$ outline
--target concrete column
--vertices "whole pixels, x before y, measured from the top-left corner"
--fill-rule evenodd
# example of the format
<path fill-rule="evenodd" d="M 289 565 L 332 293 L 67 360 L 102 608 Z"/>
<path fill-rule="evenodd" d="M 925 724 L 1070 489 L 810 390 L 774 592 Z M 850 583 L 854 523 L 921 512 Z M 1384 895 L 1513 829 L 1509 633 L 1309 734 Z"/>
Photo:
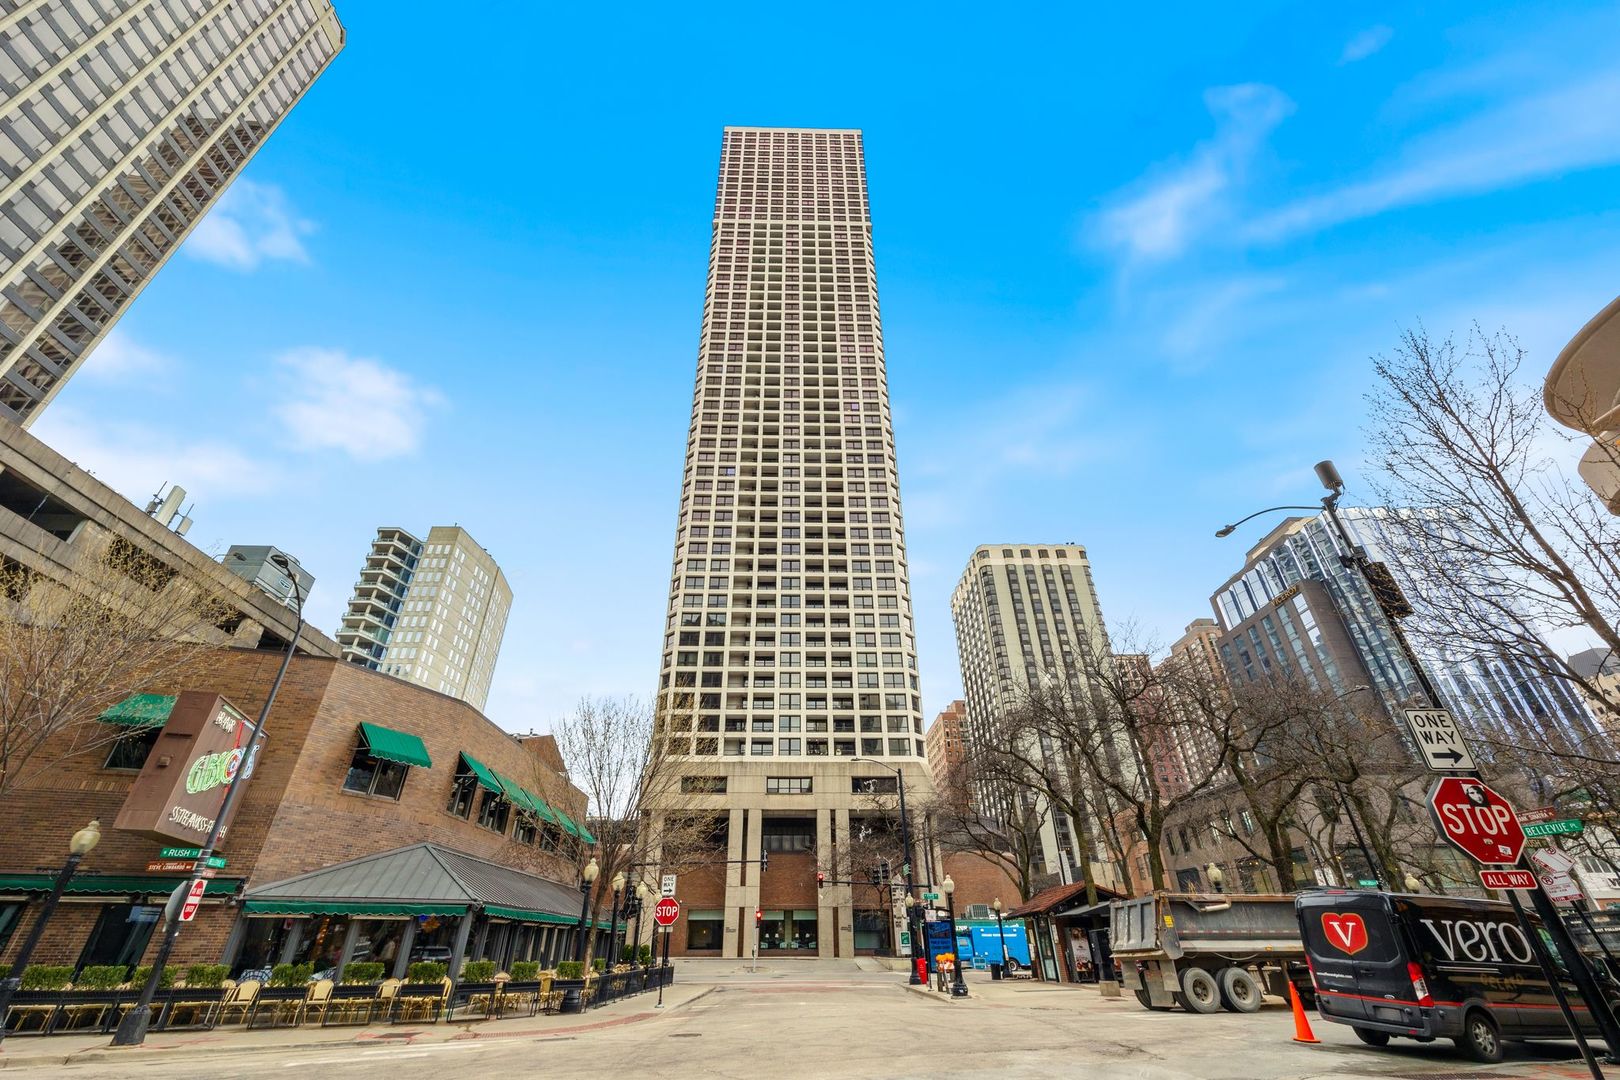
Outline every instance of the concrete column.
<path fill-rule="evenodd" d="M 835 904 L 829 904 L 829 898 L 835 895 L 839 887 L 834 885 L 820 891 L 818 898 L 817 947 L 818 958 L 828 959 L 837 956 L 837 909 Z M 817 869 L 826 873 L 830 879 L 837 880 L 841 875 L 834 870 L 836 864 L 832 833 L 833 819 L 833 809 L 824 807 L 816 809 L 814 813 L 817 849 Z"/>
<path fill-rule="evenodd" d="M 491 926 L 487 919 L 479 920 L 477 932 L 473 939 L 473 943 L 470 954 L 471 958 L 477 960 L 488 959 L 487 947 Z"/>
<path fill-rule="evenodd" d="M 834 926 L 838 935 L 838 957 L 853 958 L 855 954 L 853 891 L 852 886 L 841 886 L 837 891 L 837 905 L 834 911 Z M 837 835 L 843 851 L 848 852 L 852 831 L 850 811 L 846 805 L 836 808 L 833 813 Z M 846 864 L 848 860 L 840 858 L 839 865 L 841 874 L 852 877 L 856 869 Z"/>
<path fill-rule="evenodd" d="M 308 921 L 308 917 L 294 920 L 282 947 L 277 963 L 291 963 L 303 936 L 304 929 Z"/>
<path fill-rule="evenodd" d="M 757 897 L 757 866 L 745 867 L 742 862 L 751 849 L 746 835 L 749 829 L 748 818 L 757 818 L 757 812 L 751 816 L 742 808 L 732 808 L 729 818 L 725 902 L 722 954 L 737 957 L 749 956 L 754 931 L 751 915 L 751 898 Z M 739 916 L 745 907 L 750 913 L 750 918 L 743 919 Z"/>
<path fill-rule="evenodd" d="M 454 981 L 459 981 L 459 974 L 466 955 L 468 940 L 473 923 L 478 917 L 476 909 L 469 908 L 468 912 L 460 918 L 452 949 L 452 954 L 447 974 Z"/>
<path fill-rule="evenodd" d="M 339 982 L 344 969 L 352 957 L 359 929 L 359 919 L 351 918 L 348 923 L 339 955 L 334 982 Z"/>
<path fill-rule="evenodd" d="M 247 918 L 242 912 L 238 911 L 237 917 L 227 938 L 222 952 L 221 961 L 228 969 L 234 967 L 245 939 L 247 928 Z"/>
<path fill-rule="evenodd" d="M 403 980 L 407 976 L 410 956 L 417 930 L 417 920 L 412 918 L 407 920 L 406 927 L 399 943 L 390 977 Z"/>

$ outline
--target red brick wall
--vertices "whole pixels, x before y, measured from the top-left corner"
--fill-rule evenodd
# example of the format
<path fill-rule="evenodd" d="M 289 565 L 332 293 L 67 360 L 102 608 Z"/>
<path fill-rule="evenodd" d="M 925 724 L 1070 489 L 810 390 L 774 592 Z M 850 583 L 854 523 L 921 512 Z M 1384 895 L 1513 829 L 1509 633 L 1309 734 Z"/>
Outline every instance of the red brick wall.
<path fill-rule="evenodd" d="M 955 884 L 954 905 L 959 912 L 972 904 L 990 904 L 999 897 L 1005 908 L 1011 908 L 1025 898 L 1020 896 L 1017 884 L 1002 864 L 986 857 L 971 853 L 947 853 L 944 857 L 944 868 Z"/>

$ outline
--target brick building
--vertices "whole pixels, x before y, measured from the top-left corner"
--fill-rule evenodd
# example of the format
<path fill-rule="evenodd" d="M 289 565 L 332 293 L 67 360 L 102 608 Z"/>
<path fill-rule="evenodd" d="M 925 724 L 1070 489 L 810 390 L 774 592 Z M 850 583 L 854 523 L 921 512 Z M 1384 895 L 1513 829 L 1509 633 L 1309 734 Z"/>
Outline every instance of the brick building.
<path fill-rule="evenodd" d="M 957 699 L 938 713 L 925 735 L 925 751 L 936 792 L 968 797 L 966 784 L 952 783 L 952 778 L 965 779 L 966 752 L 965 741 L 967 713 L 965 700 Z"/>
<path fill-rule="evenodd" d="M 412 954 L 447 959 L 453 946 L 493 959 L 557 957 L 578 917 L 577 866 L 592 839 L 584 826 L 587 798 L 569 782 L 550 736 L 514 737 L 460 700 L 332 658 L 298 656 L 292 663 L 266 727 L 266 737 L 220 851 L 227 859 L 196 918 L 180 935 L 175 963 L 226 961 L 236 972 L 281 961 L 312 960 L 319 968 L 344 958 L 384 958 L 401 970 Z M 278 650 L 202 649 L 180 685 L 144 687 L 147 718 L 109 710 L 108 719 L 128 728 L 118 740 L 68 758 L 51 776 L 22 785 L 0 802 L 10 841 L 0 852 L 0 961 L 9 962 L 66 852 L 69 835 L 93 817 L 100 820 L 104 838 L 84 862 L 34 956 L 34 963 L 135 963 L 156 949 L 161 905 L 183 874 L 148 872 L 163 842 L 113 825 L 163 720 L 169 696 L 192 690 L 221 695 L 247 717 L 257 716 L 282 658 Z M 367 882 L 367 894 L 335 895 L 329 885 L 302 896 L 286 881 L 421 844 L 433 845 L 433 872 L 471 885 L 461 903 L 411 893 L 425 870 Z M 478 895 L 479 876 L 501 877 L 498 903 Z"/>

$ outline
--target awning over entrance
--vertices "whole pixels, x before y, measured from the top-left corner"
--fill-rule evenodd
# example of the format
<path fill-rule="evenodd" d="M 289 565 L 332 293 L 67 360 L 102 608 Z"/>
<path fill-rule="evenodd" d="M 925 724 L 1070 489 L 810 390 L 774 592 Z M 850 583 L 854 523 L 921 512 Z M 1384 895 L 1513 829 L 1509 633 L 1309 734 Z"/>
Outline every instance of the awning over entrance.
<path fill-rule="evenodd" d="M 246 896 L 244 908 L 248 915 L 459 915 L 478 908 L 493 918 L 577 925 L 582 898 L 579 889 L 432 843 L 422 843 L 371 855 L 251 889 Z"/>
<path fill-rule="evenodd" d="M 85 894 L 127 895 L 169 893 L 187 879 L 169 876 L 109 875 L 80 874 L 71 879 L 65 890 L 68 895 Z M 17 892 L 31 892 L 47 893 L 53 890 L 57 874 L 0 874 L 0 893 Z M 208 880 L 204 895 L 228 895 L 236 892 L 242 884 L 242 878 L 216 878 Z"/>
<path fill-rule="evenodd" d="M 360 728 L 372 757 L 402 764 L 430 768 L 432 763 L 423 741 L 418 736 L 368 722 L 360 722 Z"/>
<path fill-rule="evenodd" d="M 166 722 L 176 702 L 176 696 L 142 693 L 129 696 L 104 712 L 99 719 L 105 722 L 136 728 L 159 727 Z"/>

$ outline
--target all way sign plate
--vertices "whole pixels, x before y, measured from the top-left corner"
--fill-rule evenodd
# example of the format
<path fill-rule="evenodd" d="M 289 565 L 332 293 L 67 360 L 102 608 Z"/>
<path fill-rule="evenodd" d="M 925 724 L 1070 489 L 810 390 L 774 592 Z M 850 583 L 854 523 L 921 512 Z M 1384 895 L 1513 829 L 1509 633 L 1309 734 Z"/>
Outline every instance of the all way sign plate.
<path fill-rule="evenodd" d="M 1482 869 L 1479 874 L 1485 888 L 1497 890 L 1534 890 L 1537 885 L 1537 878 L 1530 870 L 1514 869 Z"/>
<path fill-rule="evenodd" d="M 1440 709 L 1406 709 L 1404 715 L 1412 738 L 1429 769 L 1436 772 L 1473 771 L 1476 765 L 1452 716 L 1448 711 Z"/>

